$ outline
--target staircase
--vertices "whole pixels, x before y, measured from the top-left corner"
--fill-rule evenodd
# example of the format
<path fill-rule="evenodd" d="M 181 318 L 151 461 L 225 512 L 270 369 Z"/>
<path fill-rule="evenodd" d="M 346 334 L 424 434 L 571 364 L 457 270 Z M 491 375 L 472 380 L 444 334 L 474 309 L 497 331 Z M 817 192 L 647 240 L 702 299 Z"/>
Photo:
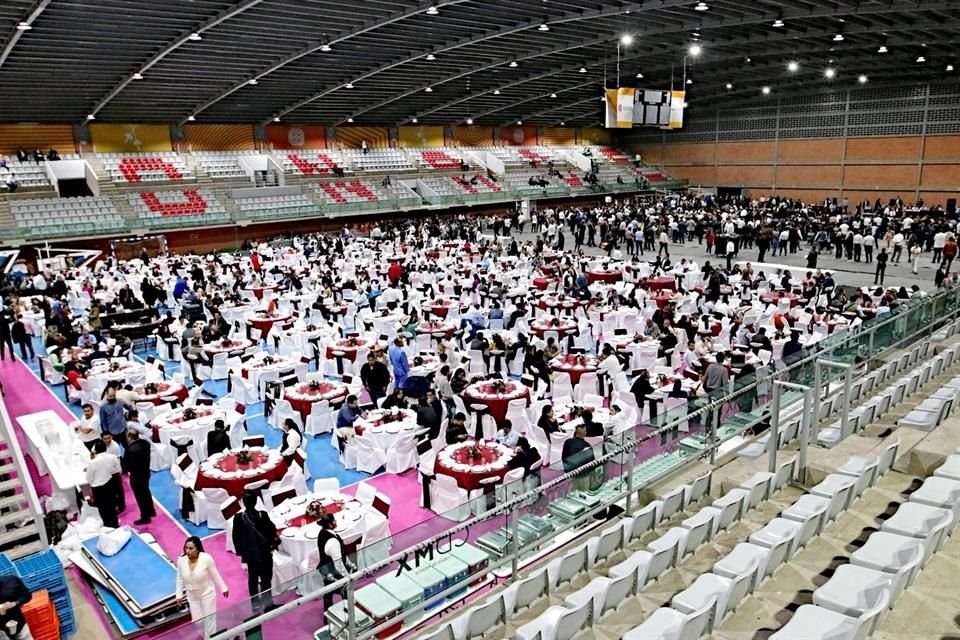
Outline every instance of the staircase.
<path fill-rule="evenodd" d="M 21 477 L 16 460 L 16 452 L 7 440 L 4 432 L 0 429 L 0 550 L 13 560 L 42 550 L 46 548 L 45 533 L 39 530 L 28 495 L 24 491 L 24 486 L 30 484 L 30 479 Z M 4 410 L 0 419 L 8 419 Z"/>

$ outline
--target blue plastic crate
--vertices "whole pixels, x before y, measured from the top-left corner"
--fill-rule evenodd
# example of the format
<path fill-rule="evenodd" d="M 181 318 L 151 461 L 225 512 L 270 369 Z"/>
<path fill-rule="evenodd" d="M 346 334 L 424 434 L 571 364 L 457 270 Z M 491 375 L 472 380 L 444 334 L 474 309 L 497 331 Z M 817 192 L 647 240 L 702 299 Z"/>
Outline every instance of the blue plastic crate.
<path fill-rule="evenodd" d="M 76 634 L 76 628 L 71 600 L 64 569 L 53 549 L 40 552 L 17 560 L 14 564 L 16 571 L 29 589 L 33 591 L 44 589 L 48 591 L 51 601 L 54 605 L 61 623 L 60 628 L 61 637 Z"/>
<path fill-rule="evenodd" d="M 18 575 L 18 571 L 15 565 L 4 553 L 0 553 L 0 575 Z"/>

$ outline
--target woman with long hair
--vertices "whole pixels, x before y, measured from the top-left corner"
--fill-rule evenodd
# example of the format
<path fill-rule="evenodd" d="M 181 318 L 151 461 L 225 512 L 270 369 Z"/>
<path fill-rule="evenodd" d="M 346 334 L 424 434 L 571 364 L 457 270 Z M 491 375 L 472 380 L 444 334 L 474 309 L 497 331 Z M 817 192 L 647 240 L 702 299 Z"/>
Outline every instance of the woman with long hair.
<path fill-rule="evenodd" d="M 191 620 L 195 622 L 202 620 L 206 637 L 210 637 L 216 630 L 216 589 L 220 590 L 225 598 L 229 596 L 229 590 L 218 571 L 213 557 L 203 551 L 202 541 L 196 536 L 191 536 L 184 542 L 183 553 L 177 560 L 176 596 L 178 603 L 182 604 L 184 591 L 191 615 Z"/>

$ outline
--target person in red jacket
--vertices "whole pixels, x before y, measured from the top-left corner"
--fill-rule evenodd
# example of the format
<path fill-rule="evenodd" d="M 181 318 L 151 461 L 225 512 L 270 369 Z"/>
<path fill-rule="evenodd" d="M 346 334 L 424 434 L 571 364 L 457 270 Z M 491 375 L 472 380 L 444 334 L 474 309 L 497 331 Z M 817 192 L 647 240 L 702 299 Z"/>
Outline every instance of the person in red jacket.
<path fill-rule="evenodd" d="M 399 283 L 402 277 L 403 273 L 402 267 L 399 261 L 393 261 L 391 265 L 388 270 L 388 276 L 392 284 L 395 286 Z"/>
<path fill-rule="evenodd" d="M 953 261 L 957 256 L 958 252 L 958 244 L 952 235 L 949 235 L 945 243 L 943 249 L 943 263 L 945 267 L 945 271 L 948 275 Z"/>

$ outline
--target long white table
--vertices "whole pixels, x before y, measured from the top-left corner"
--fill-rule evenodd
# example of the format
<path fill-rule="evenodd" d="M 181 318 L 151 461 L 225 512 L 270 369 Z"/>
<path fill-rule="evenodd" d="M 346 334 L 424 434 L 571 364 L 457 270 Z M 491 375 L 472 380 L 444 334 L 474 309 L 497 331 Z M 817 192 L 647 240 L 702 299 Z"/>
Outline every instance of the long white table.
<path fill-rule="evenodd" d="M 21 416 L 16 419 L 26 437 L 26 452 L 34 461 L 40 474 L 50 476 L 53 490 L 59 494 L 63 494 L 71 508 L 75 505 L 75 491 L 86 484 L 85 468 L 90 460 L 89 452 L 71 427 L 55 411 L 48 410 Z"/>

